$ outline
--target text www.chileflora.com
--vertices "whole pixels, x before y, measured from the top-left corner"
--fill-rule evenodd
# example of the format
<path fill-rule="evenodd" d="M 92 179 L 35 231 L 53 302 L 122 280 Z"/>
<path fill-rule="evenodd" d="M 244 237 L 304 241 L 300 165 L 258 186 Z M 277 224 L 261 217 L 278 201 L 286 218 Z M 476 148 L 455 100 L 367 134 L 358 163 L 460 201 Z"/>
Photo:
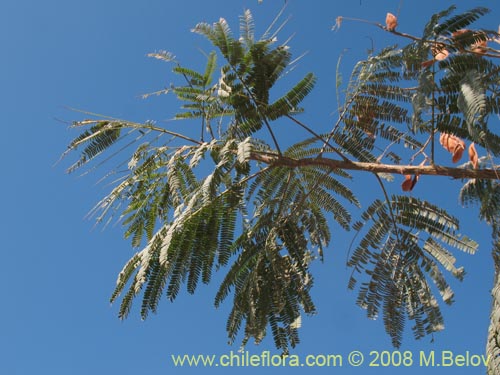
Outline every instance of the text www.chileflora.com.
<path fill-rule="evenodd" d="M 362 366 L 369 367 L 487 367 L 490 357 L 484 354 L 474 353 L 470 351 L 456 352 L 451 350 L 405 351 L 381 351 L 373 350 L 365 353 L 358 350 L 354 350 L 348 353 L 299 355 L 295 354 L 287 355 L 273 354 L 269 351 L 264 351 L 259 354 L 253 354 L 248 351 L 231 351 L 226 354 L 217 355 L 213 354 L 171 354 L 171 362 L 176 367 L 358 367 Z"/>

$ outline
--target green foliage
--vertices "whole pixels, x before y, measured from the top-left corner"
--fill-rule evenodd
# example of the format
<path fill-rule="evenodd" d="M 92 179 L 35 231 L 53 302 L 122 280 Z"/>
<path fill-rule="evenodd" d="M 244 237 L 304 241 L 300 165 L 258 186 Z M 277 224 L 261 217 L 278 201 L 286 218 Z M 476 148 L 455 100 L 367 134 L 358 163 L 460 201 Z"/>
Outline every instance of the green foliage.
<path fill-rule="evenodd" d="M 389 202 L 374 201 L 361 216 L 362 221 L 355 223 L 356 230 L 366 232 L 348 263 L 355 273 L 367 274 L 370 278 L 360 286 L 357 304 L 366 309 L 369 318 L 377 318 L 382 310 L 386 329 L 396 347 L 400 347 L 406 317 L 414 321 L 413 331 L 416 338 L 420 338 L 427 334 L 443 329 L 444 323 L 437 301 L 432 292 L 430 281 L 436 286 L 444 302 L 452 303 L 453 293 L 440 270 L 439 265 L 461 280 L 464 275 L 464 270 L 455 266 L 456 258 L 445 248 L 449 246 L 474 254 L 478 246 L 475 242 L 457 233 L 458 220 L 436 206 L 421 200 L 404 196 L 392 196 Z M 352 290 L 358 282 L 353 273 L 349 285 Z"/>
<path fill-rule="evenodd" d="M 171 53 L 162 51 L 149 56 L 173 64 L 172 72 L 179 80 L 161 93 L 173 93 L 182 104 L 174 119 L 186 122 L 182 135 L 150 122 L 142 124 L 115 119 L 87 120 L 73 124 L 76 128 L 91 125 L 70 143 L 68 152 L 83 147 L 79 160 L 69 168 L 70 172 L 88 164 L 106 150 L 112 158 L 141 141 L 130 157 L 120 160 L 106 178 L 120 174 L 109 194 L 92 210 L 98 221 L 120 220 L 136 252 L 120 273 L 110 301 L 120 301 L 119 318 L 128 317 L 135 299 L 141 299 L 140 313 L 143 318 L 157 311 L 163 296 L 173 302 L 183 288 L 193 294 L 200 283 L 209 283 L 215 271 L 226 271 L 214 300 L 217 307 L 229 299 L 233 300 L 226 327 L 231 343 L 241 337 L 244 345 L 252 338 L 259 344 L 270 330 L 276 347 L 286 353 L 299 343 L 298 329 L 303 315 L 317 312 L 310 293 L 314 281 L 309 267 L 316 258 L 321 259 L 334 239 L 333 229 L 357 232 L 348 265 L 354 270 L 348 288 L 359 288 L 357 302 L 372 319 L 381 315 L 394 345 L 400 346 L 406 320 L 412 321 L 416 339 L 444 328 L 444 322 L 435 292 L 449 305 L 454 296 L 445 276 L 447 272 L 462 281 L 465 269 L 457 266 L 452 248 L 474 254 L 478 244 L 458 233 L 459 221 L 443 209 L 423 199 L 387 193 L 393 176 L 374 172 L 374 167 L 386 162 L 397 164 L 437 164 L 435 141 L 438 132 L 453 134 L 476 143 L 489 153 L 478 164 L 482 169 L 500 153 L 500 137 L 487 125 L 491 115 L 500 113 L 498 65 L 482 51 L 475 53 L 473 45 L 499 36 L 483 29 L 453 35 L 488 11 L 480 7 L 453 17 L 454 7 L 432 16 L 423 31 L 423 39 L 412 37 L 409 45 L 388 47 L 356 63 L 339 103 L 339 119 L 328 134 L 320 134 L 296 118 L 317 80 L 311 72 L 293 84 L 280 82 L 294 62 L 287 44 L 279 44 L 270 29 L 258 40 L 252 14 L 247 10 L 239 19 L 240 36 L 235 39 L 227 22 L 221 18 L 216 24 L 200 23 L 192 31 L 206 38 L 215 50 L 206 56 L 206 66 L 200 71 L 179 64 Z M 465 182 L 460 194 L 463 205 L 479 204 L 480 218 L 488 222 L 498 235 L 500 197 L 497 181 L 474 179 Z M 358 220 L 352 224 L 361 203 L 349 186 L 354 176 L 325 162 L 334 160 L 346 163 L 365 162 L 364 172 L 375 173 L 384 199 L 374 196 Z M 298 126 L 310 137 L 284 148 L 277 130 L 291 127 L 273 126 L 279 121 Z M 436 51 L 449 50 L 447 58 L 435 62 Z M 472 168 L 471 162 L 460 168 Z"/>
<path fill-rule="evenodd" d="M 194 293 L 199 283 L 210 283 L 213 271 L 228 266 L 229 271 L 216 297 L 216 306 L 233 293 L 233 309 L 228 319 L 228 336 L 234 341 L 244 321 L 244 342 L 253 337 L 258 342 L 264 337 L 269 326 L 277 347 L 285 351 L 298 343 L 298 324 L 302 313 L 310 314 L 315 311 L 309 292 L 313 282 L 307 266 L 328 244 L 331 238 L 327 215 L 331 215 L 344 229 L 349 227 L 351 214 L 339 199 L 358 205 L 358 201 L 351 191 L 335 177 L 346 178 L 347 174 L 322 167 L 309 167 L 299 171 L 289 168 L 270 167 L 261 169 L 251 159 L 254 152 L 276 155 L 276 150 L 253 136 L 264 126 L 273 135 L 270 123 L 300 111 L 299 105 L 314 88 L 315 76 L 309 74 L 271 102 L 271 90 L 290 66 L 291 56 L 286 45 L 277 45 L 274 38 L 256 40 L 252 15 L 247 10 L 240 20 L 241 38 L 235 40 L 226 21 L 222 19 L 214 24 L 199 23 L 193 31 L 206 37 L 218 51 L 209 54 L 202 73 L 179 64 L 170 53 L 162 52 L 149 55 L 163 61 L 174 62 L 173 73 L 181 79 L 181 84 L 172 84 L 170 90 L 182 103 L 182 111 L 174 117 L 179 120 L 199 120 L 202 126 L 199 140 L 174 133 L 153 124 L 138 124 L 122 121 L 106 121 L 98 123 L 69 144 L 71 150 L 84 143 L 88 143 L 79 161 L 72 169 L 82 166 L 115 143 L 124 127 L 132 130 L 124 136 L 132 136 L 138 130 L 141 135 L 130 142 L 147 137 L 146 141 L 139 145 L 127 164 L 128 172 L 94 210 L 99 221 L 110 220 L 118 213 L 132 246 L 140 249 L 126 265 L 120 274 L 111 301 L 116 301 L 122 294 L 119 316 L 123 319 L 130 313 L 133 301 L 142 293 L 141 317 L 146 318 L 149 312 L 156 312 L 163 294 L 173 302 L 184 284 L 189 293 Z M 307 152 L 308 144 L 298 144 L 284 152 L 289 158 Z M 249 201 L 256 212 L 250 220 L 248 215 Z M 226 63 L 218 68 L 218 56 Z M 286 184 L 279 183 L 282 177 L 288 180 Z M 236 235 L 237 228 L 243 229 L 240 235 Z M 218 70 L 221 77 L 213 78 Z M 158 134 L 152 139 L 150 131 Z"/>
<path fill-rule="evenodd" d="M 458 15 L 452 17 L 433 27 L 433 32 L 435 36 L 438 36 L 447 34 L 451 35 L 452 33 L 465 28 L 477 20 L 482 16 L 486 15 L 489 11 L 489 9 L 482 7 L 477 7 Z M 453 7 L 443 13 L 439 13 L 437 18 L 441 18 L 450 14 L 449 10 L 454 10 L 454 7 Z"/>
<path fill-rule="evenodd" d="M 120 135 L 123 124 L 115 122 L 105 121 L 99 121 L 89 129 L 85 131 L 79 136 L 72 141 L 68 147 L 69 150 L 76 150 L 79 146 L 84 145 L 84 150 L 82 151 L 80 159 L 68 169 L 68 172 L 72 172 L 86 163 L 90 161 L 100 154 L 117 141 Z M 75 126 L 79 126 L 79 123 L 75 123 Z"/>
<path fill-rule="evenodd" d="M 463 206 L 470 207 L 476 204 L 479 205 L 479 215 L 480 219 L 486 221 L 492 228 L 493 232 L 497 237 L 500 232 L 500 219 L 499 215 L 500 209 L 500 187 L 497 181 L 477 179 L 471 179 L 465 183 L 460 191 L 459 197 Z"/>
<path fill-rule="evenodd" d="M 440 81 L 440 86 L 443 94 L 436 96 L 438 114 L 436 118 L 438 129 L 444 132 L 452 133 L 481 145 L 496 156 L 500 153 L 500 138 L 487 127 L 490 114 L 498 112 L 498 104 L 495 99 L 497 95 L 496 91 L 498 70 L 497 66 L 483 57 L 475 55 L 456 55 L 438 64 L 441 69 L 447 73 Z"/>
<path fill-rule="evenodd" d="M 473 53 L 471 45 L 488 40 L 493 33 L 483 30 L 466 32 L 455 37 L 455 32 L 464 28 L 488 12 L 483 8 L 477 8 L 459 15 L 449 17 L 455 7 L 432 16 L 423 33 L 424 39 L 415 41 L 402 48 L 391 47 L 357 64 L 353 71 L 345 98 L 345 117 L 343 125 L 334 129 L 333 139 L 359 161 L 380 161 L 384 157 L 392 158 L 398 163 L 403 160 L 413 161 L 425 148 L 416 136 L 420 133 L 429 137 L 427 143 L 435 144 L 433 134 L 438 132 L 451 133 L 482 146 L 494 155 L 498 155 L 498 136 L 487 127 L 488 117 L 493 113 L 498 113 L 496 98 L 498 94 L 498 66 L 480 53 Z M 449 247 L 473 253 L 477 247 L 476 243 L 458 234 L 458 221 L 443 210 L 425 201 L 393 195 L 385 201 L 375 200 L 362 215 L 362 221 L 355 224 L 355 228 L 364 234 L 348 263 L 354 270 L 348 287 L 355 288 L 357 284 L 356 274 L 368 276 L 359 288 L 357 303 L 367 310 L 368 317 L 375 318 L 382 314 L 386 329 L 395 346 L 400 346 L 406 318 L 414 322 L 413 331 L 416 339 L 445 327 L 431 283 L 435 285 L 445 303 L 451 303 L 453 294 L 440 269 L 444 269 L 461 280 L 464 274 L 463 268 L 457 268 Z M 462 189 L 461 196 L 464 204 L 479 203 L 481 207 L 480 217 L 496 227 L 498 216 L 495 181 L 471 180 Z M 391 153 L 386 152 L 387 148 L 378 156 L 373 153 L 379 149 L 382 137 L 391 142 L 404 142 L 406 148 L 398 152 L 392 146 Z M 438 63 L 431 60 L 436 46 L 449 52 L 449 56 Z M 435 162 L 434 146 L 422 163 Z M 397 124 L 407 125 L 406 132 Z M 408 154 L 407 150 L 414 150 L 414 155 Z"/>
<path fill-rule="evenodd" d="M 408 58 L 409 48 L 402 50 L 395 47 L 388 47 L 375 56 L 370 56 L 367 60 L 359 62 L 354 69 L 347 88 L 345 100 L 346 104 L 345 109 L 346 114 L 343 120 L 343 125 L 334 129 L 333 139 L 355 158 L 360 161 L 369 162 L 379 161 L 386 157 L 399 161 L 404 157 L 396 151 L 388 154 L 377 155 L 373 152 L 381 151 L 379 147 L 375 147 L 376 138 L 382 139 L 392 143 L 401 144 L 412 149 L 422 148 L 422 144 L 410 133 L 405 131 L 412 122 L 412 118 L 409 114 L 408 105 L 415 94 L 413 90 L 405 88 L 403 84 L 409 79 L 408 72 L 404 70 L 405 63 Z M 406 125 L 402 130 L 401 125 Z"/>
<path fill-rule="evenodd" d="M 284 45 L 274 46 L 276 42 L 275 38 L 258 40 L 254 40 L 254 30 L 253 19 L 250 12 L 246 11 L 240 20 L 240 28 L 241 36 L 238 40 L 233 37 L 227 22 L 223 19 L 213 25 L 201 23 L 196 26 L 193 31 L 204 36 L 209 39 L 227 61 L 227 65 L 221 66 L 222 75 L 219 82 L 218 93 L 219 100 L 230 107 L 234 112 L 234 121 L 228 130 L 229 134 L 236 137 L 240 140 L 252 135 L 265 125 L 270 132 L 269 122 L 298 111 L 298 106 L 310 92 L 314 86 L 315 78 L 311 73 L 307 75 L 291 89 L 273 103 L 269 103 L 271 89 L 282 75 L 290 63 L 291 57 L 288 46 Z"/>

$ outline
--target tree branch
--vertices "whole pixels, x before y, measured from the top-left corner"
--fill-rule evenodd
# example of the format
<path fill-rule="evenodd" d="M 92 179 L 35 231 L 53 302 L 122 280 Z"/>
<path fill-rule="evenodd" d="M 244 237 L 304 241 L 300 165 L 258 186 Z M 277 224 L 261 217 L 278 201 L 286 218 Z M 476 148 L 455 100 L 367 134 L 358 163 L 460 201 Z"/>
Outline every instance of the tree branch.
<path fill-rule="evenodd" d="M 371 21 L 357 18 L 349 17 L 339 16 L 333 29 L 338 29 L 343 20 L 348 20 L 352 21 L 361 22 L 373 25 L 383 30 L 391 33 L 395 35 L 415 41 L 419 42 L 432 44 L 437 46 L 450 47 L 455 48 L 455 44 L 442 41 L 429 40 L 417 37 L 407 33 L 401 32 L 394 30 L 388 30 L 386 26 L 378 22 Z M 467 50 L 466 52 L 474 54 L 481 56 L 486 56 L 494 58 L 500 58 L 500 51 L 488 47 L 485 51 L 476 52 L 471 50 Z"/>
<path fill-rule="evenodd" d="M 498 170 L 492 169 L 470 169 L 449 167 L 437 165 L 424 166 L 402 165 L 395 165 L 338 160 L 327 158 L 311 158 L 295 159 L 283 156 L 267 154 L 263 154 L 256 152 L 251 152 L 250 159 L 274 166 L 280 166 L 293 168 L 297 168 L 311 166 L 326 166 L 333 169 L 354 170 L 376 173 L 388 173 L 404 175 L 427 175 L 444 176 L 459 179 L 468 179 L 473 178 L 482 179 L 499 180 Z"/>

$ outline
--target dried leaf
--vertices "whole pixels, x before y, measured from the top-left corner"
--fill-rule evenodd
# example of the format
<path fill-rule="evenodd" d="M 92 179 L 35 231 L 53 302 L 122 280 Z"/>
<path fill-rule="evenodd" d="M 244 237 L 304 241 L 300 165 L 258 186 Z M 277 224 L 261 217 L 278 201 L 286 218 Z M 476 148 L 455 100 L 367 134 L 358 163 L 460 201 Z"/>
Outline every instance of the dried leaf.
<path fill-rule="evenodd" d="M 465 151 L 465 146 L 456 149 L 453 154 L 452 161 L 453 163 L 457 163 L 462 157 L 464 149 Z"/>
<path fill-rule="evenodd" d="M 421 63 L 421 65 L 424 69 L 425 68 L 432 66 L 435 62 L 437 60 L 432 59 L 430 60 L 428 60 Z"/>
<path fill-rule="evenodd" d="M 468 149 L 469 159 L 472 162 L 474 169 L 478 169 L 478 164 L 479 164 L 478 160 L 478 156 L 474 143 L 471 143 Z"/>
<path fill-rule="evenodd" d="M 412 175 L 405 175 L 405 179 L 403 183 L 402 184 L 402 190 L 405 191 L 409 191 L 411 190 L 412 180 Z"/>
<path fill-rule="evenodd" d="M 440 61 L 444 60 L 449 56 L 449 52 L 443 47 L 439 48 L 437 47 L 433 47 L 435 48 L 432 48 L 433 59 L 424 62 L 420 65 L 424 68 L 426 68 L 430 66 L 436 62 L 436 61 Z"/>
<path fill-rule="evenodd" d="M 465 149 L 465 145 L 464 141 L 457 137 L 453 135 L 445 133 L 441 133 L 440 138 L 440 144 L 449 152 L 453 154 L 452 161 L 453 163 L 457 163 L 461 158 Z"/>
<path fill-rule="evenodd" d="M 431 47 L 431 51 L 433 56 L 435 60 L 440 61 L 445 59 L 448 57 L 449 53 L 446 49 L 444 44 L 442 43 L 437 43 Z"/>
<path fill-rule="evenodd" d="M 460 29 L 452 33 L 452 37 L 455 38 L 461 35 L 470 31 L 469 29 Z"/>
<path fill-rule="evenodd" d="M 460 41 L 460 35 L 467 33 L 471 32 L 470 31 L 469 29 L 461 29 L 452 33 L 452 37 L 457 45 L 460 47 L 458 48 L 460 52 L 465 52 L 465 50 L 463 47 L 463 42 Z"/>
<path fill-rule="evenodd" d="M 480 41 L 480 42 L 473 44 L 471 47 L 472 52 L 479 54 L 485 54 L 487 50 L 487 41 Z"/>
<path fill-rule="evenodd" d="M 440 61 L 444 60 L 449 56 L 449 52 L 445 49 L 442 50 L 436 54 L 434 58 L 436 61 Z"/>
<path fill-rule="evenodd" d="M 466 33 L 473 34 L 477 35 L 477 32 L 472 31 L 468 29 L 460 29 L 451 34 L 453 35 L 452 36 L 459 48 L 460 53 L 461 52 L 465 52 L 465 51 L 464 47 L 469 47 L 463 43 L 463 40 L 461 40 L 460 36 Z M 487 49 L 487 42 L 488 41 L 484 40 L 470 45 L 470 51 L 471 51 L 478 54 L 482 54 L 486 53 Z"/>
<path fill-rule="evenodd" d="M 340 29 L 342 22 L 343 18 L 342 16 L 338 16 L 336 19 L 335 25 L 332 28 L 332 30 L 336 30 Z"/>
<path fill-rule="evenodd" d="M 398 25 L 397 17 L 395 16 L 391 13 L 387 13 L 385 23 L 386 21 L 386 29 L 389 31 L 394 31 Z"/>
<path fill-rule="evenodd" d="M 402 184 L 402 190 L 406 192 L 411 191 L 413 191 L 412 190 L 416 184 L 419 178 L 419 176 L 417 175 L 405 175 L 405 180 Z"/>

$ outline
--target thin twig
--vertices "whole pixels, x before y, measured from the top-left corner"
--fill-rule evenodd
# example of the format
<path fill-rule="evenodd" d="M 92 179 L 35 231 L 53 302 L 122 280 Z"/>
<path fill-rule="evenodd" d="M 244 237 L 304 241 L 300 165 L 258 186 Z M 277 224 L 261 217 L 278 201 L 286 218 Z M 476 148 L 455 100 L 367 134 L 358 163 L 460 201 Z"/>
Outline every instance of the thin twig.
<path fill-rule="evenodd" d="M 330 144 L 329 141 L 324 139 L 318 134 L 305 124 L 290 115 L 286 115 L 287 119 L 288 118 L 300 126 L 311 134 L 326 145 L 328 146 L 336 153 L 345 161 L 349 161 L 350 160 L 346 157 L 337 149 Z M 324 152 L 322 148 L 322 150 L 319 156 L 323 156 L 321 154 Z"/>
<path fill-rule="evenodd" d="M 279 155 L 283 155 L 282 154 L 280 147 L 276 137 L 269 123 L 266 118 L 261 112 L 259 107 L 259 103 L 255 97 L 252 92 L 238 72 L 238 70 L 228 61 L 229 65 L 240 81 L 244 88 L 256 107 L 260 118 L 263 122 L 267 128 L 269 132 L 277 151 Z"/>
<path fill-rule="evenodd" d="M 143 124 L 129 121 L 116 118 L 95 113 L 77 109 L 70 107 L 65 107 L 70 110 L 81 113 L 93 116 L 98 117 L 115 122 L 119 122 L 124 124 L 128 127 L 136 129 L 147 129 L 167 134 L 174 136 L 199 145 L 203 145 L 203 142 L 198 141 L 182 134 L 178 133 L 159 127 L 154 126 L 151 124 Z M 98 122 L 102 120 L 96 120 Z"/>
<path fill-rule="evenodd" d="M 377 173 L 374 173 L 375 176 L 382 190 L 385 197 L 390 214 L 392 223 L 393 223 L 394 231 L 395 232 L 397 241 L 401 244 L 401 239 L 400 241 L 397 223 L 395 217 L 392 206 L 391 205 L 390 199 L 383 183 L 380 177 Z"/>
<path fill-rule="evenodd" d="M 334 125 L 328 136 L 327 140 L 325 142 L 321 151 L 319 155 L 320 157 L 326 151 L 326 147 L 330 141 L 334 134 L 336 130 L 340 125 L 340 124 L 343 120 L 351 104 L 353 103 L 357 96 L 356 92 L 349 100 L 346 104 L 344 110 L 341 112 L 337 121 Z"/>
<path fill-rule="evenodd" d="M 419 154 L 423 154 L 426 159 L 428 158 L 424 151 L 425 149 L 432 140 L 434 138 L 434 134 L 431 134 L 426 141 L 419 151 L 416 152 L 410 159 L 410 163 L 412 163 L 416 158 Z"/>

